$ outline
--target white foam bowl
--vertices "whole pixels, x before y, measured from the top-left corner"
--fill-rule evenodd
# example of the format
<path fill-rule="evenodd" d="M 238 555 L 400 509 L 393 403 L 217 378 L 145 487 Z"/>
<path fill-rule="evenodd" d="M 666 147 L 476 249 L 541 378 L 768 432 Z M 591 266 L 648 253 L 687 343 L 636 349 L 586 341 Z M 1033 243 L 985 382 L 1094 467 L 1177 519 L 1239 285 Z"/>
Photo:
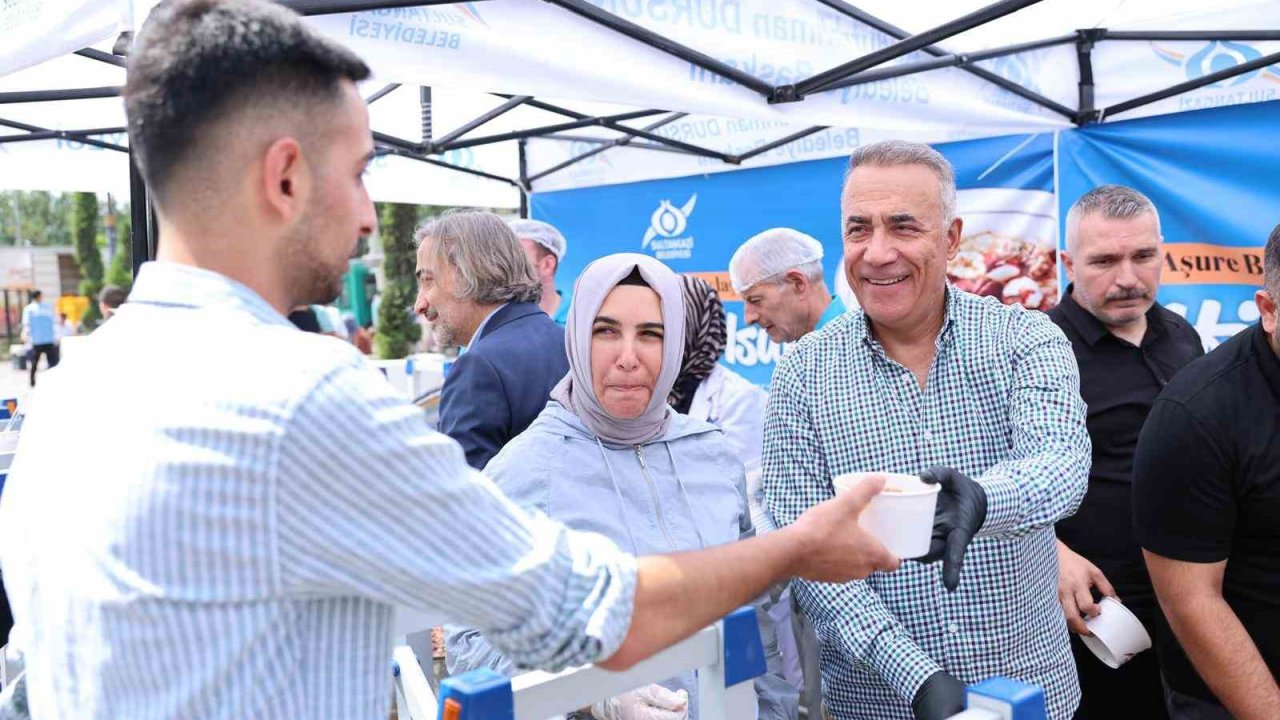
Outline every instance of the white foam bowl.
<path fill-rule="evenodd" d="M 1101 611 L 1099 615 L 1085 622 L 1093 636 L 1081 636 L 1081 640 L 1102 662 L 1115 670 L 1138 654 L 1152 647 L 1151 638 L 1139 619 L 1119 601 L 1110 597 L 1104 597 L 1099 603 Z"/>
<path fill-rule="evenodd" d="M 889 550 L 899 557 L 905 559 L 920 557 L 928 553 L 940 485 L 924 483 L 918 476 L 894 473 L 859 472 L 840 475 L 832 481 L 836 492 L 842 492 L 859 484 L 864 479 L 874 475 L 886 478 L 885 489 L 873 499 L 859 517 L 859 525 L 879 540 Z"/>

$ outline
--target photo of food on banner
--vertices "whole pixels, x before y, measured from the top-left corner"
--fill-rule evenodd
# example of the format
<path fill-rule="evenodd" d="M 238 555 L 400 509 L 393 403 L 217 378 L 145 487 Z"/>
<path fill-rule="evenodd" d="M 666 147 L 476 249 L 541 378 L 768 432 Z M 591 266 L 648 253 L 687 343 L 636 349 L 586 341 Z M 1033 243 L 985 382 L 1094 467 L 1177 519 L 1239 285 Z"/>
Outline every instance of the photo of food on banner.
<path fill-rule="evenodd" d="M 964 220 L 963 234 L 956 257 L 948 264 L 948 278 L 956 288 L 983 296 L 995 297 L 1005 304 L 1019 304 L 1029 309 L 1048 311 L 1058 303 L 1059 295 L 1056 240 L 1056 226 L 1048 194 L 1034 191 L 980 190 L 962 190 L 958 195 L 960 214 Z"/>

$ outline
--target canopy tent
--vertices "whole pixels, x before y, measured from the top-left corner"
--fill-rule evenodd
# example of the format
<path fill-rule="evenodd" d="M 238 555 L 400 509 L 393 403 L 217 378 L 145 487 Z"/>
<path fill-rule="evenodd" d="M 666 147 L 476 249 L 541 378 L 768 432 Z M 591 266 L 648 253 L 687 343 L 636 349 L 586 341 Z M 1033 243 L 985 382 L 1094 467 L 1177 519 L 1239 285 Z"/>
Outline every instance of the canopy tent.
<path fill-rule="evenodd" d="M 974 0 L 928 4 L 870 0 L 854 5 L 840 0 L 486 0 L 453 4 L 377 0 L 285 0 L 318 28 L 366 57 L 376 77 L 364 87 L 380 154 L 367 182 L 376 200 L 516 208 L 533 192 L 699 174 L 845 155 L 855 145 L 890 136 L 934 142 L 1053 130 L 1218 104 L 1250 103 L 1275 98 L 1280 82 L 1280 2 L 1237 0 L 1209 5 L 1196 0 L 1006 0 L 985 6 Z M 156 0 L 15 0 L 0 10 L 0 124 L 16 131 L 0 138 L 0 187 L 142 191 L 129 170 L 119 93 L 128 32 Z"/>

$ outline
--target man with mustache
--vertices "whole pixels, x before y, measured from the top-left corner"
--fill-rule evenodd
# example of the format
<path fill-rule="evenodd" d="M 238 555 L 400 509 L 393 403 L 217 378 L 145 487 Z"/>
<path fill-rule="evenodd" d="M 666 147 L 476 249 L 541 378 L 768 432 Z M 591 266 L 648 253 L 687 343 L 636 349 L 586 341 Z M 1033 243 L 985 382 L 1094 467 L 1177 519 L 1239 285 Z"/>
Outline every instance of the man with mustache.
<path fill-rule="evenodd" d="M 1139 191 L 1116 185 L 1103 185 L 1088 192 L 1075 203 L 1066 217 L 1067 251 L 1062 255 L 1071 284 L 1060 305 L 1048 313 L 1071 341 L 1080 371 L 1081 394 L 1087 405 L 1087 425 L 1093 445 L 1088 491 L 1076 515 L 1058 522 L 1059 598 L 1071 633 L 1080 636 L 1091 634 L 1084 621 L 1101 612 L 1095 594 L 1120 598 L 1153 633 L 1158 607 L 1132 528 L 1131 484 L 1134 452 L 1142 425 L 1158 394 L 1180 368 L 1204 353 L 1199 336 L 1187 321 L 1155 302 L 1163 261 L 1159 217 L 1153 203 Z M 1159 669 L 1154 653 L 1143 653 L 1116 670 L 1103 665 L 1076 636 L 1071 643 L 1082 689 L 1081 720 L 1116 717 L 1164 718 Z M 1127 697 L 1127 703 L 1115 703 L 1116 697 Z"/>
<path fill-rule="evenodd" d="M 1280 717 L 1280 565 L 1277 560 L 1280 543 L 1280 424 L 1280 329 L 1277 324 L 1277 301 L 1280 297 L 1280 225 L 1271 232 L 1264 251 L 1263 287 L 1254 294 L 1260 321 L 1185 368 L 1160 394 L 1140 435 L 1133 466 L 1133 524 L 1163 613 L 1157 641 L 1169 715 L 1175 720 L 1268 720 Z"/>

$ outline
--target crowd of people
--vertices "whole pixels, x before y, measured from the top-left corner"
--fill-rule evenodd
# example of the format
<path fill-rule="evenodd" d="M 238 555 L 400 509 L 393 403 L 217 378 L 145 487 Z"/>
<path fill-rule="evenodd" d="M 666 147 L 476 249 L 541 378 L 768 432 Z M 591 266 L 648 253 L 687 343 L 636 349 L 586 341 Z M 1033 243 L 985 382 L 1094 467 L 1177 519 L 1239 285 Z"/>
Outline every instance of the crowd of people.
<path fill-rule="evenodd" d="M 951 164 L 928 145 L 892 140 L 854 149 L 840 193 L 841 273 L 859 304 L 848 309 L 829 291 L 822 243 L 791 228 L 772 228 L 742 242 L 727 268 L 748 320 L 788 347 L 766 391 L 719 363 L 727 341 L 724 307 L 714 287 L 645 255 L 620 253 L 592 260 L 567 294 L 554 284 L 569 242 L 554 226 L 474 211 L 448 213 L 418 229 L 416 312 L 429 321 L 437 343 L 464 348 L 445 380 L 436 433 L 348 345 L 297 331 L 288 313 L 332 300 L 357 239 L 377 224 L 359 174 L 373 154 L 367 115 L 355 85 L 370 73 L 358 56 L 307 29 L 289 10 L 257 0 L 171 0 L 159 6 L 136 37 L 125 94 L 131 147 L 154 195 L 162 243 L 110 323 L 42 384 L 0 504 L 0 559 L 27 665 L 24 688 L 31 718 L 386 718 L 392 607 L 406 604 L 446 615 L 446 662 L 451 673 L 484 667 L 506 674 L 595 662 L 608 669 L 627 668 L 743 604 L 756 605 L 768 671 L 754 681 L 759 718 L 944 720 L 963 710 L 966 684 L 1001 674 L 1042 688 L 1049 718 L 1280 719 L 1280 327 L 1280 226 L 1266 239 L 1257 324 L 1206 354 L 1192 326 L 1156 302 L 1164 256 L 1158 209 L 1137 189 L 1105 184 L 1083 195 L 1066 216 L 1066 293 L 1048 314 L 958 290 L 945 277 L 964 233 Z M 857 471 L 913 474 L 940 488 L 928 554 L 905 563 L 858 526 L 857 515 L 884 485 L 876 477 L 836 494 L 832 478 Z M 600 720 L 697 720 L 697 683 L 690 673 L 599 702 L 574 714 Z M 1113 670 L 1082 644 L 1105 596 L 1124 603 L 1156 639 L 1156 648 Z M 133 388 L 128 416 L 105 428 L 83 408 L 111 403 L 120 386 Z M 75 454 L 62 449 L 67 434 L 83 439 Z M 131 359 L 142 345 L 153 349 L 145 366 Z"/>

